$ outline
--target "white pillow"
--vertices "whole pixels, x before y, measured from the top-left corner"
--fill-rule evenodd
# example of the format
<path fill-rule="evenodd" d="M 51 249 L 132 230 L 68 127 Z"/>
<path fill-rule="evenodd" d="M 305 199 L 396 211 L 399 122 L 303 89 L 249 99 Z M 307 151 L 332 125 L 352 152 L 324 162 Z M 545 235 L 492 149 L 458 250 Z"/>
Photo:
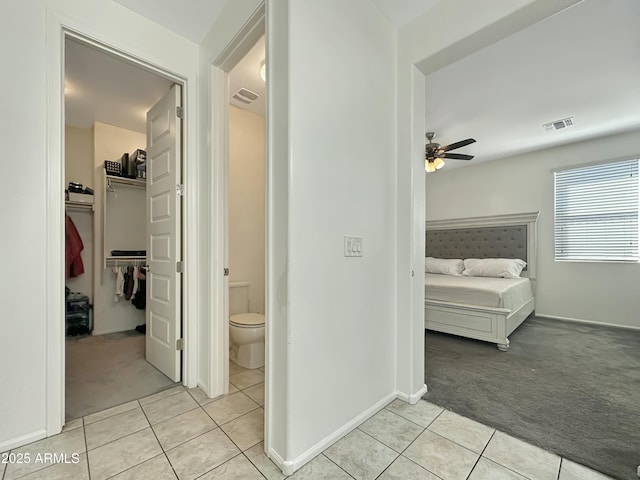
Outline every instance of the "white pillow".
<path fill-rule="evenodd" d="M 521 272 L 527 263 L 520 259 L 491 258 L 485 259 L 464 259 L 464 270 L 462 274 L 465 276 L 486 277 L 509 278 L 518 278 Z"/>
<path fill-rule="evenodd" d="M 461 276 L 464 269 L 464 262 L 460 259 L 443 259 L 431 257 L 426 257 L 425 266 L 425 272 L 429 273 Z"/>

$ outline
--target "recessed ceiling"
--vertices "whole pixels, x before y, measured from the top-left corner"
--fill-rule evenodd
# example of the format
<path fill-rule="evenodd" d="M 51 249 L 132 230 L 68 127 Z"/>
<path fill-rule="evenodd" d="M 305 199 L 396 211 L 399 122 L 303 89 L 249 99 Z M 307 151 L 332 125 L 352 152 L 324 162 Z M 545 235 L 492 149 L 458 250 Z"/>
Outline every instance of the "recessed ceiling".
<path fill-rule="evenodd" d="M 640 128 L 640 90 L 640 3 L 635 0 L 586 0 L 463 59 L 426 76 L 426 128 L 439 134 L 435 141 L 443 145 L 472 137 L 478 142 L 454 152 L 476 155 L 472 161 L 447 160 L 446 170 L 535 150 Z M 574 127 L 565 129 L 546 131 L 543 124 L 573 116 Z"/>
<path fill-rule="evenodd" d="M 67 38 L 65 45 L 65 124 L 81 128 L 91 128 L 95 121 L 108 124 L 135 131 L 145 133 L 146 113 L 170 88 L 174 82 L 115 56 L 83 43 Z"/>

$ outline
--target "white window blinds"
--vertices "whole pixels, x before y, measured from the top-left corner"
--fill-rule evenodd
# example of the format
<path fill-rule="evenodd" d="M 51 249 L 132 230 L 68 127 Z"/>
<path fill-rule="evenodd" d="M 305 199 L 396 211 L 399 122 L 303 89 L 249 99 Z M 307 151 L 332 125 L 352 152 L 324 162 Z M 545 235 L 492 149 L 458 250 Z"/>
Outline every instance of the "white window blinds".
<path fill-rule="evenodd" d="M 639 235 L 639 192 L 638 159 L 589 166 L 555 172 L 555 260 L 618 261 L 639 261 L 638 239 Z"/>

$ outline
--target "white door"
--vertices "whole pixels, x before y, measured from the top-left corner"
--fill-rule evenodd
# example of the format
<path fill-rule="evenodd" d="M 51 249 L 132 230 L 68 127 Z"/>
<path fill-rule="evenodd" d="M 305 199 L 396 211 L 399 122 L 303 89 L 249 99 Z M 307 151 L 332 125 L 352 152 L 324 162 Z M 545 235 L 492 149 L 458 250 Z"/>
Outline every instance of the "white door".
<path fill-rule="evenodd" d="M 181 276 L 177 271 L 177 262 L 181 260 L 181 197 L 177 189 L 180 181 L 182 122 L 176 109 L 181 105 L 181 86 L 175 85 L 147 114 L 147 158 L 146 162 L 147 180 L 146 200 L 147 208 L 147 262 L 149 269 L 147 276 L 146 331 L 146 360 L 174 381 L 181 381 L 181 357 L 178 342 L 181 337 Z"/>

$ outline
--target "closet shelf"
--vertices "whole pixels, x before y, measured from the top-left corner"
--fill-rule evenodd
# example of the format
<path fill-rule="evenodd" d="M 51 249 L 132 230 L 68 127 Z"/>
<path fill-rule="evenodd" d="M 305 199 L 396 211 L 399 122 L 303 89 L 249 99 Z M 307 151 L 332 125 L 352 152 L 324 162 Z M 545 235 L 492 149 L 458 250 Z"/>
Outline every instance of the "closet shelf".
<path fill-rule="evenodd" d="M 106 176 L 107 184 L 107 188 L 113 184 L 125 185 L 134 186 L 142 188 L 146 188 L 146 179 L 137 179 L 107 175 Z"/>
<path fill-rule="evenodd" d="M 82 202 L 68 201 L 69 200 L 65 201 L 65 207 L 68 209 L 93 211 L 94 209 L 94 205 L 92 204 Z"/>

